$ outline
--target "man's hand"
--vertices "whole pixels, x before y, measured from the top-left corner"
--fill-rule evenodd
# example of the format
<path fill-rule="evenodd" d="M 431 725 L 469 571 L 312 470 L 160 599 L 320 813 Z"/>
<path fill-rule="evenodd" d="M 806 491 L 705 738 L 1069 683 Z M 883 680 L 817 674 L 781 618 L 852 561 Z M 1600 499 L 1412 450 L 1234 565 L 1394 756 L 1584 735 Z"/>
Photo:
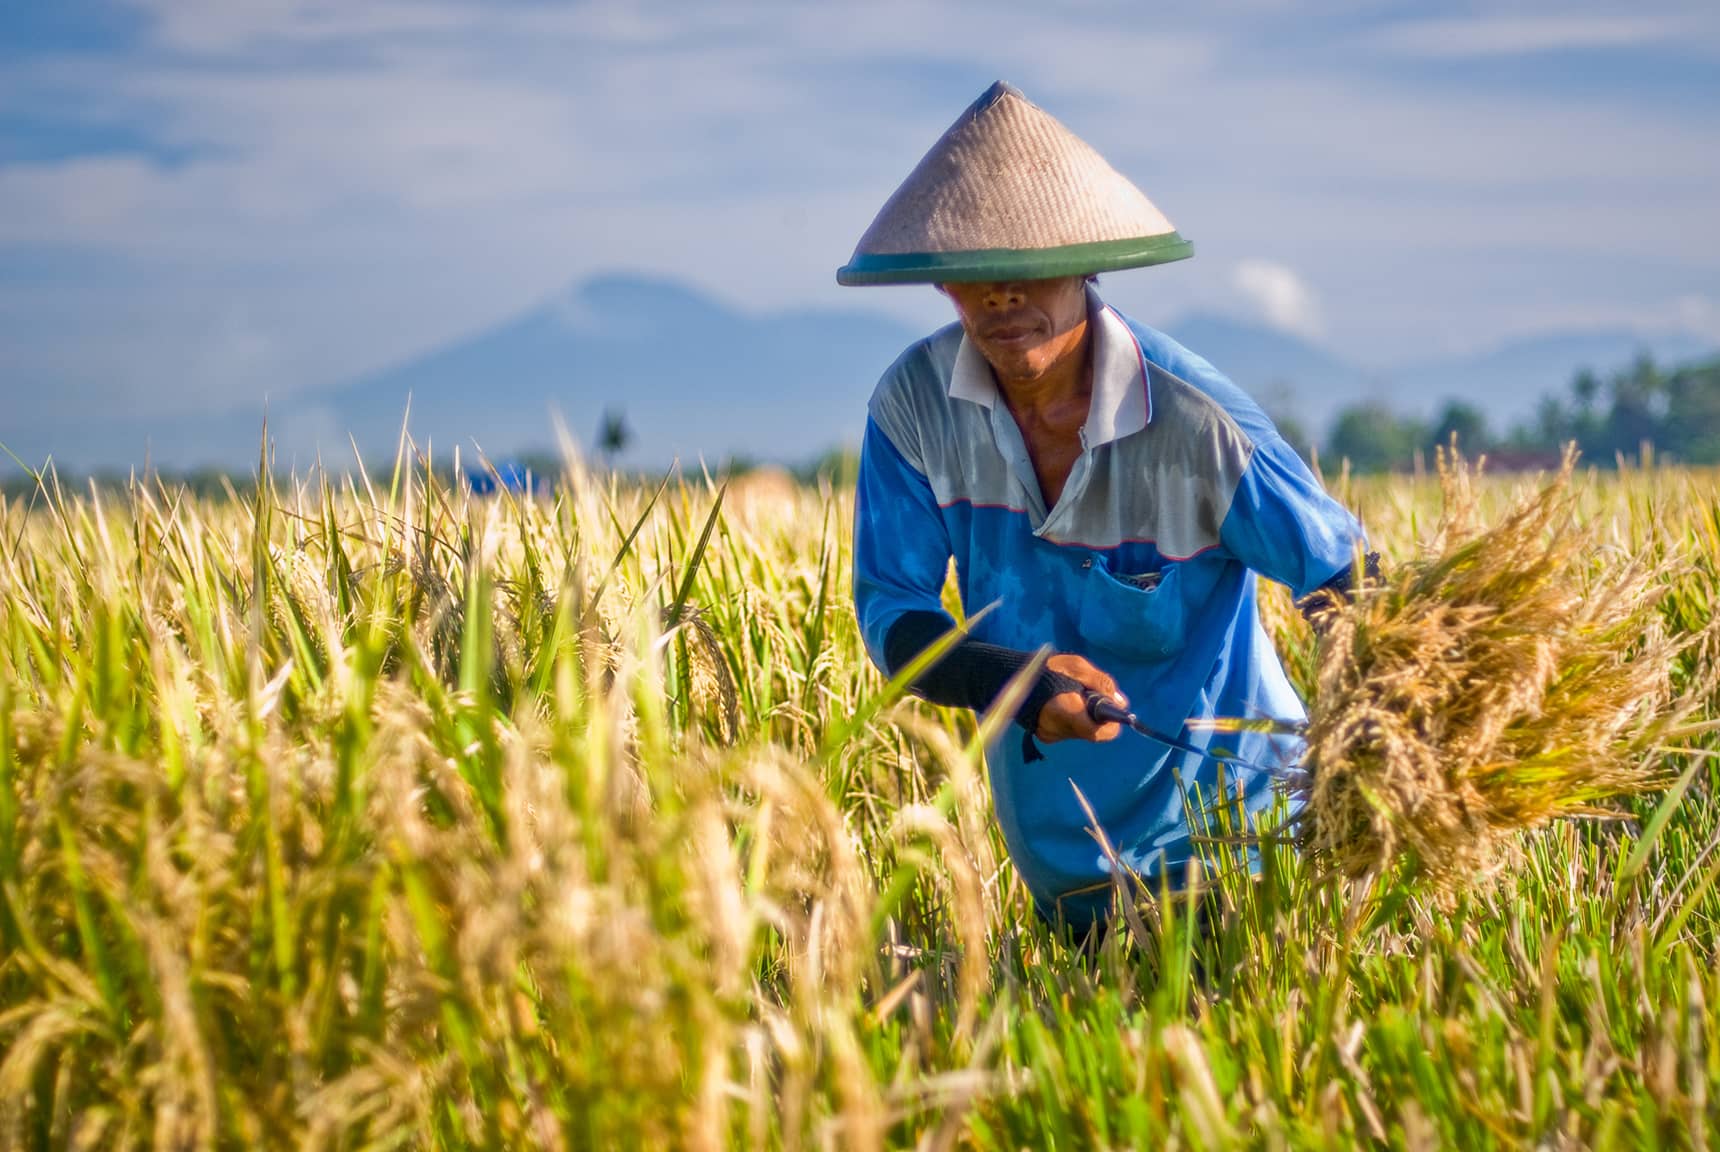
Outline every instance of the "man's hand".
<path fill-rule="evenodd" d="M 1052 743 L 1066 739 L 1082 739 L 1092 741 L 1109 741 L 1120 735 L 1121 727 L 1116 723 L 1096 723 L 1088 713 L 1084 693 L 1069 690 L 1052 697 L 1040 710 L 1035 738 L 1042 743 Z M 1087 689 L 1111 698 L 1120 706 L 1126 706 L 1127 700 L 1118 690 L 1115 680 L 1083 657 L 1072 653 L 1057 653 L 1048 658 L 1046 667 L 1080 682 Z"/>

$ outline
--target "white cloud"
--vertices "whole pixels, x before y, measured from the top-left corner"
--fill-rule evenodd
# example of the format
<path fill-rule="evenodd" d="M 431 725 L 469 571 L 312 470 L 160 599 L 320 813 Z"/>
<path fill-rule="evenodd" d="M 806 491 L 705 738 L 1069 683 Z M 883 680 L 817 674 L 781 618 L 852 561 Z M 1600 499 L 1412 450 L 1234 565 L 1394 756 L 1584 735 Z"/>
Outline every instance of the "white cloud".
<path fill-rule="evenodd" d="M 1287 265 L 1267 260 L 1251 259 L 1238 263 L 1233 270 L 1233 286 L 1259 317 L 1272 326 L 1288 333 L 1317 340 L 1324 336 L 1325 329 L 1316 295 L 1301 277 Z"/>
<path fill-rule="evenodd" d="M 1587 330 L 1624 330 L 1655 337 L 1688 337 L 1720 346 L 1720 297 L 1691 292 L 1677 296 L 1640 299 L 1618 302 L 1528 301 L 1499 310 L 1499 332 L 1503 337 L 1527 338 L 1551 332 L 1571 332 Z"/>
<path fill-rule="evenodd" d="M 1675 301 L 1672 310 L 1675 325 L 1694 334 L 1700 335 L 1720 343 L 1720 300 L 1697 295 L 1685 295 Z"/>
<path fill-rule="evenodd" d="M 1606 16 L 1555 16 L 1542 18 L 1491 17 L 1413 21 L 1393 25 L 1371 38 L 1373 43 L 1384 50 L 1414 57 L 1451 59 L 1517 56 L 1575 49 L 1626 47 L 1670 40 L 1679 33 L 1679 25 L 1673 20 Z"/>
<path fill-rule="evenodd" d="M 165 165 L 132 153 L 0 168 L 0 369 L 22 363 L 88 381 L 78 396 L 118 395 L 152 407 L 229 403 L 347 380 L 504 320 L 587 274 L 620 268 L 685 279 L 742 307 L 834 306 L 888 310 L 916 320 L 943 316 L 938 299 L 914 290 L 839 291 L 832 274 L 885 197 L 958 110 L 992 77 L 1015 80 L 1141 184 L 1200 249 L 1196 261 L 1106 280 L 1106 290 L 1147 322 L 1195 307 L 1247 307 L 1275 325 L 1378 360 L 1449 339 L 1491 340 L 1505 304 L 1560 298 L 1572 282 L 1493 284 L 1499 253 L 1580 251 L 1608 269 L 1593 303 L 1717 294 L 1720 231 L 1709 227 L 1720 170 L 1720 129 L 1699 108 L 1613 103 L 1604 91 L 1515 96 L 1403 85 L 1269 45 L 1268 4 L 1241 21 L 1215 13 L 1143 21 L 1091 6 L 1079 21 L 1044 6 L 891 0 L 855 6 L 550 4 L 495 5 L 477 0 L 137 0 L 154 22 L 145 48 L 96 63 L 35 60 L 27 73 L 0 77 L 0 104 L 57 108 L 68 94 L 134 120 L 187 158 Z M 4 284 L 10 246 L 112 262 L 79 282 Z M 1394 34 L 1452 49 L 1476 34 L 1422 24 Z M 1644 36 L 1644 29 L 1570 27 L 1562 36 Z M 1550 42 L 1542 23 L 1491 43 Z M 1618 268 L 1682 268 L 1675 285 Z M 53 67 L 58 88 L 25 88 Z"/>
<path fill-rule="evenodd" d="M 158 44 L 185 53 L 218 56 L 269 45 L 343 44 L 358 38 L 391 37 L 427 32 L 443 32 L 472 26 L 480 15 L 471 6 L 452 0 L 245 0 L 241 4 L 223 0 L 124 0 L 149 18 L 151 35 Z"/>

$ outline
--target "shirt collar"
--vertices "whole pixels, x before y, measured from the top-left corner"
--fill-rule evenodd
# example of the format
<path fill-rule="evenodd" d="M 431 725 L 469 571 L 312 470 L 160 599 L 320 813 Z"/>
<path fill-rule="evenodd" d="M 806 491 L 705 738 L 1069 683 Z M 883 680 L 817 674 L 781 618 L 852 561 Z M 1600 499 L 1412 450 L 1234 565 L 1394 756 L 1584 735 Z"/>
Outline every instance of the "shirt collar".
<path fill-rule="evenodd" d="M 1102 302 L 1091 285 L 1087 290 L 1088 311 L 1093 343 L 1093 392 L 1089 415 L 1083 430 L 1088 448 L 1110 442 L 1146 428 L 1151 416 L 1144 355 L 1137 339 L 1121 316 Z M 993 408 L 998 396 L 995 378 L 988 362 L 963 333 L 947 389 L 950 397 Z"/>

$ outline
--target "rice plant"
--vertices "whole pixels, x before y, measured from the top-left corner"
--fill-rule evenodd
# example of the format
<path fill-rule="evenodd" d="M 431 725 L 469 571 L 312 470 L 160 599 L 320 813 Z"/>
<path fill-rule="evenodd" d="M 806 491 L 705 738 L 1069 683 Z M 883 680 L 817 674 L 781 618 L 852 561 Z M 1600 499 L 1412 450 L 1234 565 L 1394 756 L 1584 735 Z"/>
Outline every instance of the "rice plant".
<path fill-rule="evenodd" d="M 1668 629 L 1661 602 L 1690 577 L 1695 559 L 1683 549 L 1652 548 L 1631 553 L 1607 544 L 1601 522 L 1579 516 L 1571 486 L 1574 456 L 1548 484 L 1490 523 L 1478 521 L 1473 474 L 1464 460 L 1441 458 L 1444 508 L 1423 553 L 1351 604 L 1327 604 L 1305 763 L 1293 786 L 1306 801 L 1300 840 L 1325 863 L 1351 877 L 1396 870 L 1446 891 L 1488 878 L 1513 858 L 1519 832 L 1561 817 L 1607 815 L 1607 801 L 1669 786 L 1667 751 L 1711 727 L 1696 719 L 1715 692 L 1714 624 Z M 1687 656 L 1700 667 L 1675 693 L 1674 676 Z"/>
<path fill-rule="evenodd" d="M 991 821 L 976 720 L 905 698 L 866 663 L 848 598 L 850 491 L 780 489 L 732 507 L 718 482 L 629 482 L 570 466 L 548 496 L 473 498 L 404 450 L 388 476 L 262 478 L 253 495 L 212 501 L 140 479 L 124 491 L 64 491 L 49 474 L 31 498 L 0 506 L 0 1146 L 23 1148 L 931 1148 L 1708 1146 L 1720 1099 L 1718 771 L 1699 736 L 1642 764 L 1656 790 L 1623 802 L 1626 819 L 1508 833 L 1494 885 L 1441 898 L 1405 873 L 1351 883 L 1279 837 L 1259 842 L 1220 804 L 1198 876 L 1213 912 L 1199 932 L 1182 904 L 1156 901 L 1093 955 L 1070 948 L 1035 916 Z M 1712 475 L 1659 471 L 1567 481 L 1583 565 L 1612 549 L 1633 579 L 1625 618 L 1674 651 L 1666 692 L 1688 726 L 1715 719 L 1698 649 L 1681 644 L 1713 619 L 1720 507 Z M 1397 571 L 1412 570 L 1441 506 L 1435 486 L 1397 478 L 1343 486 Z M 1299 685 L 1324 707 L 1322 643 L 1271 595 L 1268 615 Z M 1475 525 L 1498 525 L 1538 489 L 1492 478 L 1471 483 Z"/>

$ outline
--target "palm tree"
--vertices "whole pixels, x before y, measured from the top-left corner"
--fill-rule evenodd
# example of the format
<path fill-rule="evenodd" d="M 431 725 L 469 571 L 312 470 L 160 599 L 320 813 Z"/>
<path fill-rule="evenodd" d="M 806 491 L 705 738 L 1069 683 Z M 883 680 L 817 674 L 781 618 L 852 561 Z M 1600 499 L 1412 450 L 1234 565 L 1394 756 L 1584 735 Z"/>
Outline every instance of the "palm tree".
<path fill-rule="evenodd" d="M 631 432 L 621 411 L 606 409 L 601 416 L 597 442 L 598 451 L 606 466 L 612 465 L 614 458 L 624 451 L 631 439 Z"/>

